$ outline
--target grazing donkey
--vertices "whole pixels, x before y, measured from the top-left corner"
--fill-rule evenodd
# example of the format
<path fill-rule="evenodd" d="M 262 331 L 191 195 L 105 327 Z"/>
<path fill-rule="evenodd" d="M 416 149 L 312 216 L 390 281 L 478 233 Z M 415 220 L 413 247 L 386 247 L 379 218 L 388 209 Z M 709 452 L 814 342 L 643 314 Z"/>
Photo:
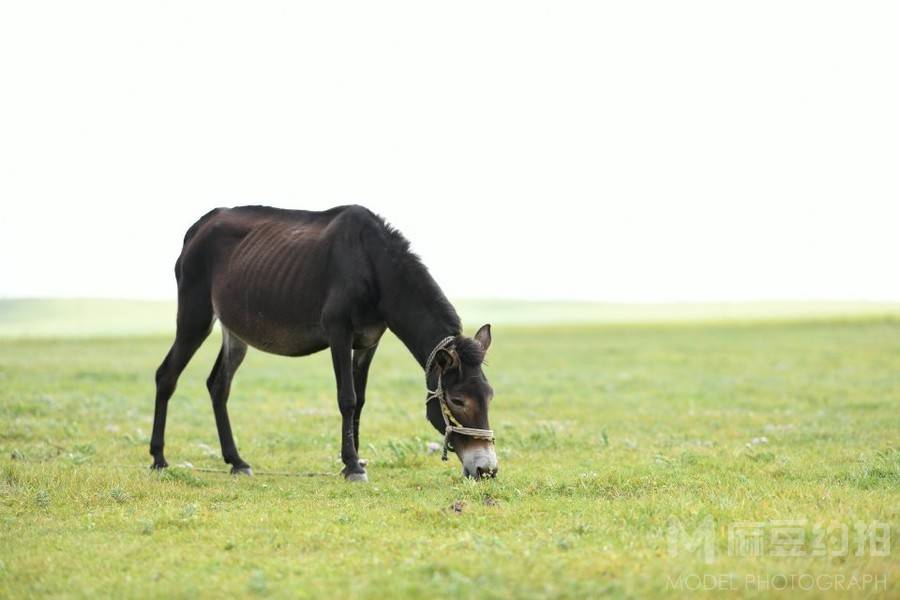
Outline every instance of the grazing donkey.
<path fill-rule="evenodd" d="M 320 212 L 250 206 L 210 211 L 188 230 L 175 269 L 178 291 L 177 331 L 174 343 L 157 371 L 155 411 L 150 449 L 154 470 L 168 467 L 163 451 L 167 408 L 180 374 L 210 332 L 216 317 L 222 324 L 222 347 L 207 382 L 224 459 L 233 473 L 252 474 L 251 466 L 238 455 L 226 407 L 231 383 L 249 345 L 282 356 L 305 356 L 330 347 L 336 380 L 338 404 L 342 418 L 342 474 L 350 481 L 367 481 L 365 466 L 358 458 L 360 416 L 364 404 L 368 370 L 382 334 L 390 327 L 426 371 L 426 417 L 444 437 L 444 460 L 450 448 L 460 457 L 465 477 L 495 477 L 498 467 L 487 412 L 493 393 L 482 370 L 484 355 L 491 343 L 490 325 L 483 325 L 472 339 L 461 335 L 460 318 L 418 257 L 411 253 L 404 237 L 378 216 L 362 206 L 343 206 Z"/>

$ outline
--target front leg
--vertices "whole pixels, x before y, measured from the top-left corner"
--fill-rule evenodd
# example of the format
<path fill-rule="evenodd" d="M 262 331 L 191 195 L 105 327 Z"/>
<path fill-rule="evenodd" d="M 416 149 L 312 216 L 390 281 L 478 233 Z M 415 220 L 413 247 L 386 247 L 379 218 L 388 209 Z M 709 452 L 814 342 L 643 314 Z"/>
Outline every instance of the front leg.
<path fill-rule="evenodd" d="M 367 381 L 369 368 L 377 348 L 377 344 L 368 348 L 353 350 L 353 371 L 354 389 L 356 397 L 356 403 L 354 419 L 354 442 L 357 453 L 359 450 L 360 438 L 359 429 L 361 414 L 365 402 Z"/>
<path fill-rule="evenodd" d="M 331 349 L 333 364 L 337 386 L 338 404 L 342 416 L 341 455 L 344 466 L 342 473 L 348 481 L 367 481 L 367 475 L 364 467 L 360 465 L 355 442 L 354 428 L 356 409 L 356 396 L 354 388 L 352 362 L 352 334 L 347 328 L 331 334 Z"/>

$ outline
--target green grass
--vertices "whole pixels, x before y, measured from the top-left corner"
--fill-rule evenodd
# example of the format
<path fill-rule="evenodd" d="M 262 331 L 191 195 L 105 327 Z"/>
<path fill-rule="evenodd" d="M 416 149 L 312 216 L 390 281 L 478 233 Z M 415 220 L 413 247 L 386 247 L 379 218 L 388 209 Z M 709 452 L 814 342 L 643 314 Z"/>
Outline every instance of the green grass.
<path fill-rule="evenodd" d="M 817 312 L 815 320 L 662 324 L 497 325 L 486 371 L 497 393 L 491 412 L 502 470 L 497 481 L 465 481 L 455 458 L 444 464 L 425 445 L 440 438 L 424 419 L 422 374 L 404 348 L 389 334 L 374 361 L 362 427 L 362 455 L 370 460 L 370 484 L 347 484 L 337 476 L 236 478 L 195 468 L 224 469 L 204 381 L 218 349 L 214 334 L 184 373 L 170 408 L 166 455 L 171 464 L 191 463 L 159 476 L 148 472 L 154 371 L 171 342 L 167 336 L 77 337 L 78 325 L 66 325 L 62 338 L 20 337 L 48 331 L 4 326 L 9 337 L 0 340 L 0 597 L 383 597 L 669 597 L 686 593 L 673 588 L 690 575 L 729 578 L 710 595 L 779 595 L 747 585 L 746 577 L 819 576 L 811 595 L 832 595 L 822 583 L 883 576 L 885 584 L 852 588 L 840 597 L 897 597 L 898 551 L 879 557 L 867 541 L 859 555 L 855 523 L 887 523 L 895 547 L 900 543 L 900 320 L 890 315 L 831 319 Z M 336 473 L 339 466 L 339 418 L 328 354 L 289 360 L 252 351 L 237 376 L 229 407 L 241 454 L 259 472 Z M 728 551 L 729 524 L 763 522 L 767 537 L 778 521 L 800 519 L 804 541 L 802 557 L 750 556 Z M 670 525 L 679 522 L 690 532 L 710 518 L 716 555 L 710 564 L 698 553 L 669 551 Z M 843 556 L 812 556 L 819 523 L 849 525 L 849 552 Z M 528 310 L 513 305 L 508 323 L 527 321 Z M 829 553 L 840 549 L 833 536 L 825 541 Z M 42 311 L 26 307 L 37 321 Z"/>

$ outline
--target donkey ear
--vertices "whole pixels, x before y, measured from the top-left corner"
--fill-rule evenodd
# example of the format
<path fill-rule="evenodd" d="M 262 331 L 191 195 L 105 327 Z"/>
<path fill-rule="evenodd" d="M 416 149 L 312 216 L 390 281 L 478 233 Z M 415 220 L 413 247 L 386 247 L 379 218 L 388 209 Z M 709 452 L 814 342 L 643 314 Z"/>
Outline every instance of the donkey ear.
<path fill-rule="evenodd" d="M 434 362 L 442 372 L 448 371 L 453 367 L 459 364 L 459 357 L 455 349 L 442 349 L 435 355 Z"/>
<path fill-rule="evenodd" d="M 475 335 L 474 338 L 482 347 L 485 352 L 487 351 L 491 343 L 491 328 L 490 324 L 484 324 L 478 331 Z"/>

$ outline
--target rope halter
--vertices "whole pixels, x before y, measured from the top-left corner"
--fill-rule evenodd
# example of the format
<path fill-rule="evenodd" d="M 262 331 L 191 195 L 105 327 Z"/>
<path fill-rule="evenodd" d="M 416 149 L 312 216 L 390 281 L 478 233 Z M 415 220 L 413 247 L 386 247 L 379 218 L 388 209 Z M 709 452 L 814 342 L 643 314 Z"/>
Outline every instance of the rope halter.
<path fill-rule="evenodd" d="M 443 448 L 441 457 L 444 462 L 448 460 L 448 450 L 451 449 L 449 438 L 451 433 L 456 433 L 479 439 L 494 441 L 494 435 L 493 430 L 466 427 L 462 426 L 452 413 L 448 405 L 446 393 L 442 385 L 442 369 L 437 372 L 437 385 L 435 391 L 427 388 L 427 378 L 431 370 L 435 358 L 441 350 L 452 350 L 455 336 L 448 336 L 438 343 L 429 355 L 425 365 L 427 398 L 426 405 L 433 399 L 438 399 L 441 412 L 445 425 Z"/>

